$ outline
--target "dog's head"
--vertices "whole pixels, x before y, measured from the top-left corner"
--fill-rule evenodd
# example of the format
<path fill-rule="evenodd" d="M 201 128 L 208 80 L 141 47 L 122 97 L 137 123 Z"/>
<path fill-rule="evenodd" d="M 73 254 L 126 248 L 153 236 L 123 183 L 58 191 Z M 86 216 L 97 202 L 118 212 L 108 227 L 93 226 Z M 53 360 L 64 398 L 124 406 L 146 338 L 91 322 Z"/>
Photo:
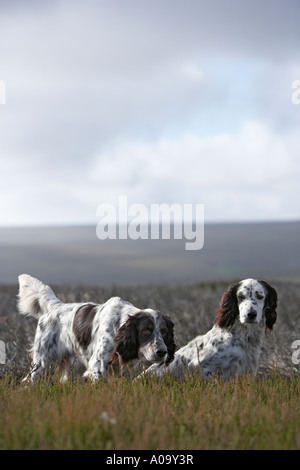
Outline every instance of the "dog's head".
<path fill-rule="evenodd" d="M 277 294 L 275 289 L 269 285 L 266 281 L 253 279 L 247 279 L 231 285 L 223 295 L 221 301 L 216 322 L 220 327 L 231 327 L 238 317 L 241 324 L 265 324 L 266 329 L 272 330 L 273 326 L 276 321 L 277 315 L 276 311 L 277 305 Z"/>
<path fill-rule="evenodd" d="M 167 364 L 173 360 L 175 351 L 174 334 L 174 324 L 168 315 L 164 315 L 159 312 L 150 309 L 146 309 L 128 317 L 127 321 L 120 327 L 114 339 L 115 347 L 112 356 L 112 363 L 118 359 L 124 364 L 128 363 L 130 360 L 138 358 L 139 352 L 143 355 L 147 361 L 155 363 L 165 362 Z"/>

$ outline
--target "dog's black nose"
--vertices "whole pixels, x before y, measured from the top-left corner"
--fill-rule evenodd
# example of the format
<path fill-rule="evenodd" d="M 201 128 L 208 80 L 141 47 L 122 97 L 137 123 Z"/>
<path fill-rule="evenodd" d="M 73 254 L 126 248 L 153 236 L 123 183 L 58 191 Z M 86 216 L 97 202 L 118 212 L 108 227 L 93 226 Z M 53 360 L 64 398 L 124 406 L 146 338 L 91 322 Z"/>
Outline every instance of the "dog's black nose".
<path fill-rule="evenodd" d="M 158 350 L 157 349 L 156 354 L 158 357 L 162 357 L 166 355 L 167 354 L 167 350 Z"/>
<path fill-rule="evenodd" d="M 255 320 L 257 316 L 257 312 L 253 311 L 250 311 L 247 316 L 247 317 L 249 321 L 253 321 Z"/>

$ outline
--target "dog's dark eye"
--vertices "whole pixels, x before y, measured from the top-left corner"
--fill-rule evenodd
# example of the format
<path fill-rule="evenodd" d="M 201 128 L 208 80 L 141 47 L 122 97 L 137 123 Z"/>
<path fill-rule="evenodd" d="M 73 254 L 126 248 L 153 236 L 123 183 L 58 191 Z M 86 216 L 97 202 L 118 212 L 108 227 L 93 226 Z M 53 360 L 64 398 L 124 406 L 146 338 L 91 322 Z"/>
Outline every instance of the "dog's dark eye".
<path fill-rule="evenodd" d="M 257 292 L 256 296 L 258 300 L 260 300 L 264 299 L 264 296 L 262 294 L 258 294 Z"/>
<path fill-rule="evenodd" d="M 148 327 L 146 329 L 145 327 L 142 331 L 143 334 L 148 335 L 152 334 L 153 330 L 152 328 Z"/>
<path fill-rule="evenodd" d="M 238 300 L 240 300 L 241 301 L 245 299 L 245 296 L 241 293 L 239 294 L 238 295 Z"/>
<path fill-rule="evenodd" d="M 161 328 L 161 333 L 163 336 L 167 334 L 167 329 L 164 327 Z"/>

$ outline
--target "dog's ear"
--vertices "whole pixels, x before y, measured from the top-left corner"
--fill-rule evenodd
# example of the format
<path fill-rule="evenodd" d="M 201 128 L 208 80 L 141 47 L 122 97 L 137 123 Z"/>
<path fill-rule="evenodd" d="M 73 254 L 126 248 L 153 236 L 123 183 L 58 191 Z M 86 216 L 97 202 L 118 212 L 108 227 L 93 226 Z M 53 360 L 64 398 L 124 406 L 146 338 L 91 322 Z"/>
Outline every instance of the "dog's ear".
<path fill-rule="evenodd" d="M 174 324 L 170 317 L 167 315 L 163 315 L 164 321 L 165 319 L 167 329 L 167 333 L 164 338 L 165 343 L 167 347 L 168 354 L 166 362 L 166 364 L 168 364 L 173 361 L 176 348 L 176 345 L 174 339 Z"/>
<path fill-rule="evenodd" d="M 240 283 L 240 281 L 229 286 L 225 293 L 222 296 L 219 308 L 216 319 L 216 323 L 219 327 L 224 328 L 228 328 L 232 326 L 237 318 L 239 313 L 236 294 Z"/>
<path fill-rule="evenodd" d="M 138 358 L 139 349 L 138 338 L 138 331 L 137 327 L 139 320 L 137 317 L 138 314 L 136 315 L 129 316 L 125 323 L 119 328 L 115 337 L 114 340 L 115 347 L 112 353 L 111 360 L 113 362 L 120 360 L 122 365 L 127 364 L 131 360 Z"/>
<path fill-rule="evenodd" d="M 260 284 L 262 284 L 265 289 L 267 295 L 266 296 L 264 308 L 264 312 L 266 323 L 266 329 L 272 331 L 272 330 L 277 318 L 277 314 L 276 310 L 277 306 L 277 293 L 276 291 L 270 284 L 263 280 L 259 280 Z"/>

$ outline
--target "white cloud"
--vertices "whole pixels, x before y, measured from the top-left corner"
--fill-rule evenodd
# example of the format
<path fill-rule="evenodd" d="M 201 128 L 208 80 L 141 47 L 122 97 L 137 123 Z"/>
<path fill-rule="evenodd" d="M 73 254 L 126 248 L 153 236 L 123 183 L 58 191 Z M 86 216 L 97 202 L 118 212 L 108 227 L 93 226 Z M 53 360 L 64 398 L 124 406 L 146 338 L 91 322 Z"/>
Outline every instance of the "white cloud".
<path fill-rule="evenodd" d="M 259 0 L 248 2 L 215 0 L 211 2 L 191 0 L 188 9 L 185 2 L 172 0 L 145 2 L 130 0 L 126 2 L 75 2 L 59 0 L 47 4 L 30 1 L 13 3 L 4 0 L 0 24 L 1 79 L 6 83 L 6 104 L 0 106 L 0 224 L 27 223 L 93 222 L 97 206 L 103 201 L 116 201 L 119 194 L 127 194 L 130 201 L 150 204 L 154 202 L 202 202 L 207 206 L 206 217 L 214 220 L 241 219 L 299 217 L 299 212 L 291 192 L 299 190 L 299 166 L 298 159 L 300 106 L 291 104 L 291 82 L 300 78 L 297 58 L 299 2 L 291 0 L 289 10 L 280 0 L 266 0 L 263 8 Z"/>
<path fill-rule="evenodd" d="M 139 203 L 149 205 L 155 203 L 200 203 L 205 205 L 205 221 L 266 220 L 291 219 L 299 218 L 298 203 L 294 196 L 300 189 L 300 163 L 298 157 L 300 138 L 297 134 L 279 135 L 262 122 L 245 122 L 236 132 L 204 137 L 189 133 L 173 139 L 162 138 L 155 141 L 119 140 L 101 149 L 97 155 L 89 159 L 94 162 L 84 173 L 61 177 L 59 173 L 53 178 L 53 173 L 45 171 L 42 176 L 34 167 L 33 163 L 26 168 L 26 160 L 19 159 L 18 172 L 11 159 L 0 161 L 0 180 L 2 195 L 0 207 L 2 224 L 61 223 L 95 223 L 97 206 L 105 202 L 117 204 L 120 195 L 128 196 L 128 204 Z"/>
<path fill-rule="evenodd" d="M 121 141 L 107 148 L 98 155 L 96 165 L 90 172 L 91 179 L 105 186 L 113 186 L 126 185 L 134 181 L 144 181 L 148 179 L 169 180 L 179 184 L 184 180 L 186 184 L 201 188 L 221 186 L 243 186 L 252 187 L 269 184 L 292 176 L 297 162 L 284 139 L 271 131 L 266 124 L 257 122 L 247 122 L 234 134 L 222 134 L 208 137 L 186 134 L 177 139 L 170 139 L 164 138 L 154 142 L 128 141 Z"/>
<path fill-rule="evenodd" d="M 97 156 L 95 165 L 91 170 L 89 177 L 103 189 L 103 193 L 115 203 L 119 194 L 128 194 L 132 203 L 137 202 L 150 204 L 160 202 L 172 203 L 179 202 L 204 203 L 210 208 L 206 215 L 209 219 L 236 220 L 277 219 L 279 215 L 287 218 L 299 217 L 297 204 L 289 190 L 293 185 L 293 190 L 300 190 L 298 152 L 300 138 L 294 134 L 293 147 L 290 136 L 286 139 L 272 131 L 264 122 L 245 122 L 235 134 L 222 134 L 208 137 L 186 134 L 177 139 L 161 139 L 155 142 L 121 141 L 107 148 Z M 243 211 L 243 204 L 247 210 Z"/>

